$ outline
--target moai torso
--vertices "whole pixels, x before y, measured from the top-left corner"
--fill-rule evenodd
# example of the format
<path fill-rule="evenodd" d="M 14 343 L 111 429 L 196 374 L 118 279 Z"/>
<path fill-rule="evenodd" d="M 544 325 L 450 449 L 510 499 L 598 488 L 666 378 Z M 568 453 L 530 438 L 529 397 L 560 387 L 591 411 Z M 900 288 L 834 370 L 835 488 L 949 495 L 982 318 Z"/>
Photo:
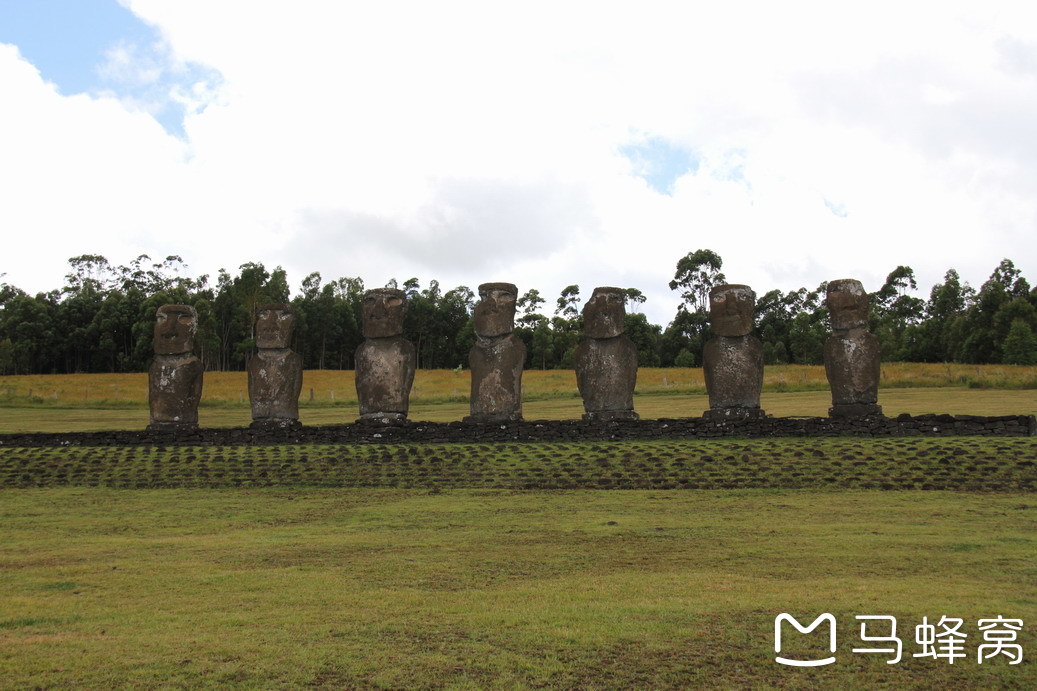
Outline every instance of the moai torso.
<path fill-rule="evenodd" d="M 479 339 L 470 351 L 469 360 L 472 378 L 470 404 L 470 420 L 495 422 L 522 419 L 522 376 L 526 355 L 526 346 L 518 336 L 513 333 L 493 339 Z"/>
<path fill-rule="evenodd" d="M 201 397 L 204 367 L 199 359 L 192 354 L 193 339 L 197 329 L 197 314 L 193 307 L 182 305 L 164 305 L 157 310 L 154 334 L 155 358 L 149 369 L 149 430 L 169 430 L 192 429 L 198 426 L 198 406 Z"/>
<path fill-rule="evenodd" d="M 606 413 L 626 412 L 634 415 L 621 415 L 617 417 L 636 418 L 633 409 L 633 394 L 636 383 L 638 363 L 636 347 L 628 336 L 624 334 L 610 339 L 586 339 L 577 348 L 575 354 L 575 364 L 578 388 L 583 399 L 587 419 L 612 417 Z"/>
<path fill-rule="evenodd" d="M 194 355 L 157 355 L 149 369 L 149 388 L 150 422 L 153 429 L 197 426 L 198 410 L 202 389 L 204 368 L 200 360 Z"/>
<path fill-rule="evenodd" d="M 738 337 L 717 336 L 708 341 L 704 349 L 704 376 L 711 409 L 729 409 L 736 408 L 759 409 L 763 377 L 763 344 L 751 334 Z"/>
<path fill-rule="evenodd" d="M 356 382 L 361 421 L 367 420 L 385 422 L 406 420 L 409 407 L 409 396 L 415 373 L 415 347 L 402 336 L 406 297 L 403 291 L 386 288 L 367 291 L 362 304 L 363 334 L 366 339 L 355 352 Z"/>
<path fill-rule="evenodd" d="M 298 400 L 302 385 L 302 357 L 289 348 L 295 324 L 295 316 L 290 305 L 284 304 L 263 305 L 257 312 L 256 333 L 257 352 L 248 362 L 248 388 L 254 427 L 290 427 L 298 423 Z"/>
<path fill-rule="evenodd" d="M 747 285 L 720 285 L 710 292 L 710 323 L 716 336 L 707 343 L 704 349 L 703 365 L 705 382 L 709 398 L 710 409 L 705 416 L 717 419 L 763 416 L 760 406 L 764 366 L 762 343 L 751 334 L 755 294 Z"/>
<path fill-rule="evenodd" d="M 298 421 L 298 401 L 302 386 L 302 357 L 290 349 L 284 349 L 262 349 L 249 360 L 248 369 L 248 388 L 253 420 L 290 421 Z"/>
<path fill-rule="evenodd" d="M 513 333 L 517 291 L 516 285 L 508 283 L 486 283 L 479 286 L 480 301 L 475 306 L 473 320 L 477 341 L 468 354 L 471 374 L 470 414 L 465 421 L 488 422 L 522 420 L 522 376 L 526 355 L 526 345 Z"/>
<path fill-rule="evenodd" d="M 854 329 L 839 333 L 835 333 L 827 339 L 824 348 L 824 357 L 826 374 L 831 388 L 833 406 L 859 404 L 877 404 L 880 373 L 880 346 L 878 337 L 862 329 Z"/>
<path fill-rule="evenodd" d="M 415 347 L 401 335 L 395 337 L 367 339 L 358 348 L 355 354 L 356 368 L 356 386 L 360 409 L 361 419 L 391 418 L 396 419 L 405 419 L 409 409 L 409 394 L 412 387 L 415 371 Z"/>
<path fill-rule="evenodd" d="M 868 297 L 861 283 L 854 279 L 841 279 L 828 282 L 826 299 L 833 333 L 826 341 L 824 348 L 825 369 L 832 393 L 832 406 L 829 411 L 831 416 L 854 417 L 869 415 L 881 415 L 881 406 L 877 405 L 880 374 L 880 340 L 866 330 L 868 311 Z"/>
<path fill-rule="evenodd" d="M 575 365 L 578 388 L 584 403 L 586 420 L 637 419 L 633 404 L 633 394 L 636 383 L 638 363 L 636 346 L 624 333 L 625 293 L 619 288 L 597 287 L 583 310 L 585 338 L 577 348 L 575 354 Z"/>

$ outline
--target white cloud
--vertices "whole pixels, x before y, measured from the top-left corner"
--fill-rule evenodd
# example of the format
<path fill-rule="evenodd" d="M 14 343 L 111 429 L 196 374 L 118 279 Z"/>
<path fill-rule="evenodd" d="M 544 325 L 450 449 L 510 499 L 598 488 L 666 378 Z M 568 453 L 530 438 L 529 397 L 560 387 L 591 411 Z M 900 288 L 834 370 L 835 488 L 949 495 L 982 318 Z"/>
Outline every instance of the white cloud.
<path fill-rule="evenodd" d="M 127 111 L 117 99 L 82 95 L 62 97 L 53 86 L 42 81 L 36 69 L 22 59 L 14 47 L 0 44 L 0 85 L 7 97 L 5 108 L 0 109 L 0 151 L 4 151 L 0 171 L 0 187 L 5 201 L 0 206 L 0 225 L 5 229 L 4 267 L 9 282 L 35 291 L 59 287 L 68 257 L 83 253 L 108 252 L 121 257 L 149 248 L 145 235 L 149 227 L 164 224 L 160 218 L 171 188 L 182 190 L 186 183 L 182 167 L 184 148 L 145 113 Z"/>
<path fill-rule="evenodd" d="M 106 80 L 126 83 L 135 86 L 149 85 L 158 81 L 162 74 L 163 68 L 153 56 L 142 51 L 136 44 L 120 41 L 106 50 L 104 62 L 96 69 L 101 77 Z"/>
<path fill-rule="evenodd" d="M 198 273 L 254 260 L 286 267 L 295 286 L 312 269 L 329 278 L 359 274 L 370 284 L 416 276 L 449 286 L 505 279 L 553 298 L 567 284 L 635 286 L 650 298 L 644 311 L 656 322 L 669 320 L 677 301 L 667 286 L 679 256 L 705 246 L 723 255 L 727 277 L 758 289 L 812 287 L 827 279 L 854 275 L 874 289 L 897 264 L 913 265 L 926 289 L 952 265 L 977 284 L 1007 255 L 1037 282 L 1037 144 L 1030 134 L 1037 106 L 1037 23 L 1026 3 L 875 3 L 851 8 L 835 3 L 545 3 L 298 3 L 129 0 L 134 12 L 161 29 L 171 64 L 200 63 L 220 72 L 223 83 L 201 78 L 176 94 L 191 103 L 184 120 L 186 144 L 113 98 L 61 97 L 7 46 L 0 53 L 3 87 L 19 106 L 2 113 L 0 179 L 17 201 L 0 206 L 2 227 L 25 229 L 5 279 L 33 290 L 57 286 L 68 256 L 97 251 L 120 263 L 139 251 L 182 255 Z M 670 197 L 650 189 L 621 149 L 650 137 L 696 154 L 698 168 L 676 179 Z M 146 71 L 149 63 L 127 50 L 113 65 Z"/>

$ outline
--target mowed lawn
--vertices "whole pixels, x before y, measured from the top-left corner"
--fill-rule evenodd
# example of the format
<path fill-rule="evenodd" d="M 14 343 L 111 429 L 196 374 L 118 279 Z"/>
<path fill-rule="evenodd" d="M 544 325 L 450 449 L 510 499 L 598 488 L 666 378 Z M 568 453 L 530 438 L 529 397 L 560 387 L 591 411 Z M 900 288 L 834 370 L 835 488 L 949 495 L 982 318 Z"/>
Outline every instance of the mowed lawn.
<path fill-rule="evenodd" d="M 1037 498 L 1033 494 L 849 491 L 647 491 L 335 490 L 291 487 L 260 490 L 121 490 L 73 488 L 0 490 L 0 678 L 4 687 L 107 687 L 112 686 L 402 688 L 572 687 L 589 688 L 765 687 L 814 688 L 1034 688 L 1037 684 Z M 775 664 L 774 620 L 785 611 L 807 624 L 826 611 L 838 618 L 836 664 L 809 670 Z M 916 658 L 915 626 L 945 617 L 962 618 L 965 659 Z M 978 663 L 979 618 L 1022 618 L 1023 663 L 1014 666 L 1004 654 Z M 858 615 L 894 615 L 904 651 L 899 664 L 886 664 L 892 655 L 853 653 L 853 648 L 886 646 L 861 642 Z M 785 629 L 784 656 L 828 657 L 827 637 Z M 889 635 L 877 623 L 868 634 Z"/>
<path fill-rule="evenodd" d="M 403 447 L 123 448 L 4 449 L 1 459 L 11 482 L 49 486 L 0 490 L 0 687 L 595 688 L 1037 688 L 1037 493 L 1015 490 L 1032 485 L 1037 439 L 735 440 L 678 443 Z M 1033 388 L 971 388 L 951 374 L 881 391 L 886 414 L 935 412 L 988 415 L 1034 413 L 1037 396 Z M 23 401 L 13 394 L 0 407 L 0 432 L 143 428 L 148 418 L 143 401 L 85 400 L 65 408 L 35 393 Z M 836 663 L 819 668 L 794 668 L 775 663 L 774 618 L 786 611 L 806 625 L 826 611 L 837 617 Z M 697 384 L 671 371 L 635 400 L 642 417 L 698 416 L 708 405 Z M 829 401 L 814 372 L 789 370 L 797 391 L 777 380 L 764 395 L 763 407 L 775 415 L 825 415 Z M 1025 651 L 1020 665 L 1001 654 L 979 663 L 980 620 L 999 617 L 1024 621 L 1016 641 Z M 920 657 L 915 626 L 960 617 L 965 659 Z M 526 404 L 526 419 L 578 417 L 582 409 L 563 371 Z M 447 371 L 442 382 L 415 397 L 412 419 L 460 419 L 468 405 L 439 390 L 463 376 Z M 852 651 L 893 645 L 861 641 L 859 615 L 893 615 L 904 653 L 897 665 L 885 654 Z M 770 489 L 513 489 L 540 483 L 655 487 L 657 470 L 710 487 L 766 486 Z M 339 395 L 335 401 L 302 402 L 306 424 L 350 423 L 356 409 Z M 831 656 L 822 631 L 803 635 L 786 626 L 782 655 L 807 659 Z M 202 425 L 247 425 L 247 400 L 203 405 Z M 322 463 L 370 487 L 314 487 Z M 166 477 L 175 489 L 112 489 L 137 485 Z M 851 489 L 867 487 L 963 487 L 957 491 Z M 472 467 L 482 479 L 467 486 L 457 470 Z M 889 635 L 888 622 L 873 622 L 868 635 Z M 244 487 L 260 475 L 277 487 Z"/>

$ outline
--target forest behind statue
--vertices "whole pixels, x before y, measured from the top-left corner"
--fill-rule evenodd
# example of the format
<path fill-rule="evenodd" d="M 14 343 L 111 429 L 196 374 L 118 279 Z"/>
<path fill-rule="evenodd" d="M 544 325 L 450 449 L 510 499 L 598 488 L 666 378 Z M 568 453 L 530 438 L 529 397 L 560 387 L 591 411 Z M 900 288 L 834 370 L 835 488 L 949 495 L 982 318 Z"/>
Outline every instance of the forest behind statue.
<path fill-rule="evenodd" d="M 360 313 L 365 284 L 361 277 L 343 277 L 327 283 L 316 271 L 305 277 L 293 297 L 285 270 L 244 263 L 235 276 L 221 269 L 213 286 L 208 275 L 191 279 L 182 258 L 173 255 L 155 263 L 146 254 L 118 267 L 99 254 L 72 257 L 64 286 L 32 297 L 15 286 L 0 283 L 0 375 L 146 371 L 152 360 L 152 333 L 156 310 L 163 304 L 193 305 L 199 316 L 195 352 L 206 370 L 243 370 L 256 349 L 255 318 L 260 305 L 290 302 L 299 318 L 294 346 L 307 369 L 353 369 L 356 348 L 362 341 Z M 977 291 L 952 268 L 930 291 L 928 301 L 911 294 L 918 289 L 912 268 L 898 265 L 870 297 L 869 330 L 880 339 L 882 361 L 1037 365 L 1037 293 L 1009 259 L 1004 259 Z M 709 289 L 725 282 L 720 255 L 702 248 L 679 259 L 670 287 L 684 300 L 667 326 L 652 324 L 638 309 L 646 297 L 635 287 L 624 288 L 627 300 L 626 333 L 636 346 L 641 367 L 701 366 L 705 343 L 712 337 L 707 314 Z M 476 296 L 469 286 L 443 290 L 435 279 L 422 288 L 418 277 L 399 283 L 394 279 L 387 285 L 406 292 L 408 303 L 404 336 L 415 345 L 418 369 L 462 368 L 475 341 L 472 314 Z M 812 289 L 757 291 L 754 335 L 763 342 L 765 364 L 820 364 L 829 332 L 824 283 Z M 551 308 L 535 287 L 518 297 L 515 334 L 526 344 L 526 369 L 572 368 L 582 331 L 580 286 L 565 286 Z"/>

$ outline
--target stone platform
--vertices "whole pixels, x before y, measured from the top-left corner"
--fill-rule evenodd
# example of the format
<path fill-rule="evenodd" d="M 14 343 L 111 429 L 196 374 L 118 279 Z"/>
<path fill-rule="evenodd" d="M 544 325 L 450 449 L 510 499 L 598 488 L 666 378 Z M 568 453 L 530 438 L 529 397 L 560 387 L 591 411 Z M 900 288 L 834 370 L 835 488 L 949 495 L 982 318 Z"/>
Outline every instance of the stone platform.
<path fill-rule="evenodd" d="M 284 429 L 243 427 L 168 431 L 153 430 L 47 434 L 41 433 L 0 435 L 0 447 L 171 445 L 182 446 L 312 444 L 356 444 L 559 442 L 663 439 L 688 439 L 796 437 L 986 436 L 1037 436 L 1037 419 L 1031 415 L 996 416 L 990 417 L 934 414 L 913 416 L 904 414 L 896 417 L 872 416 L 854 418 L 840 417 L 766 417 L 717 421 L 701 418 L 655 419 L 596 421 L 574 420 L 534 420 L 495 423 L 459 422 L 440 423 L 412 421 L 293 427 Z"/>

